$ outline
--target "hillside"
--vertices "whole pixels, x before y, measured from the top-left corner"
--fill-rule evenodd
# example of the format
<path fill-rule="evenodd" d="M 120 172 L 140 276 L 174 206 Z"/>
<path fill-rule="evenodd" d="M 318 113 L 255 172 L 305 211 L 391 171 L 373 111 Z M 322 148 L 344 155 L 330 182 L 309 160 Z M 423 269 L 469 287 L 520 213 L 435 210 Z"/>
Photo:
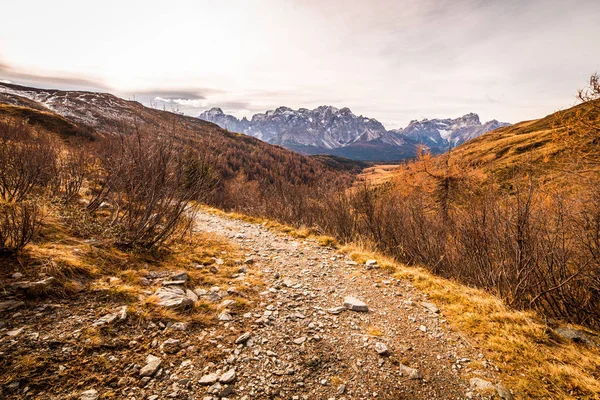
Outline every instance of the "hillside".
<path fill-rule="evenodd" d="M 582 134 L 587 126 L 581 120 L 599 121 L 594 111 L 597 106 L 589 104 L 581 104 L 574 107 L 551 114 L 541 119 L 519 122 L 513 125 L 501 127 L 472 139 L 452 149 L 450 157 L 451 163 L 485 175 L 492 173 L 498 181 L 508 183 L 518 178 L 522 178 L 533 171 L 535 176 L 559 183 L 573 175 L 567 171 L 574 173 L 589 167 L 578 155 L 588 158 L 600 154 L 597 143 L 592 139 Z M 382 184 L 397 180 L 400 184 L 407 179 L 406 174 L 414 170 L 415 163 L 404 163 L 405 168 L 396 167 L 396 173 L 391 173 L 387 168 L 369 168 L 365 173 L 365 180 Z M 440 167 L 446 163 L 447 155 L 434 155 L 427 160 L 430 164 Z"/>
<path fill-rule="evenodd" d="M 280 147 L 271 145 L 249 136 L 226 131 L 211 123 L 195 118 L 146 107 L 136 101 L 128 101 L 106 93 L 83 92 L 39 89 L 0 83 L 0 115 L 18 117 L 62 135 L 81 136 L 91 139 L 123 133 L 139 127 L 144 129 L 167 134 L 178 141 L 182 145 L 188 145 L 203 153 L 218 170 L 223 179 L 228 180 L 240 174 L 251 180 L 272 182 L 282 180 L 294 184 L 306 184 L 313 183 L 323 175 L 330 175 L 330 179 L 336 180 L 340 177 L 335 168 L 336 163 L 322 163 L 317 159 L 312 159 Z"/>

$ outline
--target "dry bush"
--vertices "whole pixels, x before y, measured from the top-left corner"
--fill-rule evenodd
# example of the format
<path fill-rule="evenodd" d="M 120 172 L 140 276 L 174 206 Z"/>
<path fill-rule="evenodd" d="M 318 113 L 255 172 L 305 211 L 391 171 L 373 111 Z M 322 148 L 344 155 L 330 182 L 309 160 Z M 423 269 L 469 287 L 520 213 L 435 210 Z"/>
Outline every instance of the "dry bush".
<path fill-rule="evenodd" d="M 186 231 L 191 220 L 184 217 L 190 200 L 204 200 L 216 184 L 214 175 L 208 165 L 190 149 L 182 151 L 169 136 L 157 131 L 135 129 L 134 131 L 100 142 L 97 148 L 98 155 L 95 175 L 91 179 L 93 187 L 92 198 L 88 206 L 89 211 L 96 211 L 103 204 L 108 205 L 110 212 L 108 223 L 115 235 L 119 244 L 126 247 L 150 248 L 161 244 L 179 230 Z"/>
<path fill-rule="evenodd" d="M 0 203 L 0 253 L 16 253 L 23 249 L 24 246 L 28 244 L 39 230 L 41 219 L 40 211 L 37 205 L 32 202 L 19 202 L 15 203 Z"/>
<path fill-rule="evenodd" d="M 92 163 L 92 159 L 88 153 L 84 148 L 72 148 L 67 151 L 63 151 L 60 157 L 57 161 L 57 172 L 52 181 L 52 191 L 55 196 L 67 203 L 71 202 L 78 198 L 81 190 L 86 178 L 89 174 Z"/>
<path fill-rule="evenodd" d="M 48 187 L 49 182 L 53 180 L 57 173 L 58 143 L 54 138 L 47 134 L 37 131 L 22 121 L 9 120 L 0 122 L 0 197 L 6 201 L 22 201 L 34 194 L 43 194 Z"/>
<path fill-rule="evenodd" d="M 466 166 L 454 165 L 451 156 L 435 165 L 425 156 L 413 163 L 411 179 L 394 185 L 371 186 L 363 185 L 348 189 L 344 186 L 267 184 L 240 178 L 226 183 L 230 208 L 293 225 L 314 226 L 316 232 L 335 235 L 340 240 L 362 242 L 406 264 L 424 266 L 436 274 L 496 293 L 514 307 L 521 309 L 537 309 L 547 316 L 598 328 L 600 319 L 600 197 L 598 181 L 586 180 L 588 195 L 583 199 L 579 194 L 558 190 L 537 183 L 533 168 L 525 165 L 523 174 L 530 179 L 513 179 L 511 185 L 499 185 Z"/>

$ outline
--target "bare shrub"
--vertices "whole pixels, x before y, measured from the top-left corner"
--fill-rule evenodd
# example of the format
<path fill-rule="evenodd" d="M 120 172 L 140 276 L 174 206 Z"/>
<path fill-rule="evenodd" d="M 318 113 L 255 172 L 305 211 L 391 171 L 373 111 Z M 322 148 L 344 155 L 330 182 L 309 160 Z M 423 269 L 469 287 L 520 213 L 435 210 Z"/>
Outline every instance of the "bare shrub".
<path fill-rule="evenodd" d="M 57 171 L 58 146 L 56 140 L 49 135 L 36 131 L 24 122 L 9 120 L 0 122 L 0 197 L 6 201 L 20 201 L 24 200 L 34 193 L 39 194 L 45 192 L 49 185 L 56 175 Z"/>
<path fill-rule="evenodd" d="M 58 161 L 57 172 L 52 182 L 53 190 L 53 194 L 65 202 L 70 202 L 76 199 L 79 195 L 86 178 L 90 174 L 91 159 L 87 152 L 81 148 L 74 148 L 62 152 Z"/>
<path fill-rule="evenodd" d="M 17 203 L 0 203 L 0 253 L 16 253 L 23 249 L 32 239 L 39 230 L 41 219 L 41 214 L 38 206 L 32 202 L 19 202 Z"/>
<path fill-rule="evenodd" d="M 184 152 L 167 136 L 155 131 L 136 131 L 103 141 L 98 147 L 98 173 L 92 180 L 95 186 L 88 208 L 94 212 L 103 203 L 110 207 L 109 224 L 114 230 L 118 243 L 126 247 L 150 248 L 162 244 L 179 229 L 186 230 L 190 227 L 184 215 L 191 200 L 200 200 L 210 192 L 215 182 L 212 172 L 191 150 Z"/>

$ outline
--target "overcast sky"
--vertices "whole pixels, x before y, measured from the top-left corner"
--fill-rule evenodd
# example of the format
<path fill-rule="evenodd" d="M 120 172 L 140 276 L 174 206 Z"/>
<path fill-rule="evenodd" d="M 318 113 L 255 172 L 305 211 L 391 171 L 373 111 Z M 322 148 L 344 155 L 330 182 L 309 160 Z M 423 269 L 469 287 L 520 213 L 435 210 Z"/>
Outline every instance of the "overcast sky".
<path fill-rule="evenodd" d="M 354 113 L 377 118 L 388 128 L 404 127 L 412 119 L 460 116 L 471 111 L 479 113 L 482 120 L 497 119 L 510 122 L 538 118 L 574 103 L 576 90 L 585 85 L 590 75 L 600 69 L 600 0 L 518 0 L 376 0 L 364 1 L 310 0 L 100 1 L 2 0 L 0 31 L 0 79 L 18 83 L 53 88 L 102 90 L 169 109 L 176 106 L 192 116 L 216 105 L 240 118 L 284 105 L 294 108 L 327 105 L 351 108 Z"/>

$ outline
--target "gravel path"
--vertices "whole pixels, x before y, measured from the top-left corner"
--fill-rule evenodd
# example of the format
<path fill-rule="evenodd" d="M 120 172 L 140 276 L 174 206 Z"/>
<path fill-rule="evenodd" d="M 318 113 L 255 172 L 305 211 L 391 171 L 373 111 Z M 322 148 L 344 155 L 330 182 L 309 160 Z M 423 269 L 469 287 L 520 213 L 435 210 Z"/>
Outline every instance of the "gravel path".
<path fill-rule="evenodd" d="M 5 270 L 0 277 L 0 383 L 0 399 L 32 398 L 53 400 L 118 398 L 131 400 L 188 399 L 216 400 L 293 399 L 461 399 L 495 395 L 496 369 L 463 337 L 450 329 L 441 311 L 407 281 L 398 280 L 376 266 L 359 265 L 333 249 L 320 247 L 314 239 L 298 240 L 265 227 L 201 211 L 195 228 L 232 251 L 221 251 L 222 258 L 212 257 L 201 264 L 191 263 L 184 272 L 156 264 L 136 273 L 135 299 L 118 294 L 129 275 L 99 276 L 69 296 L 55 298 L 26 295 L 24 285 L 51 285 L 54 278 L 36 276 L 35 268 L 23 274 Z"/>
<path fill-rule="evenodd" d="M 313 240 L 297 240 L 259 225 L 202 212 L 197 217 L 197 230 L 223 235 L 240 245 L 249 260 L 263 271 L 268 290 L 262 292 L 257 311 L 224 323 L 225 327 L 250 333 L 250 339 L 233 347 L 228 363 L 236 370 L 235 392 L 237 398 L 330 399 L 452 399 L 480 397 L 469 385 L 469 377 L 479 374 L 487 380 L 493 375 L 491 371 L 471 371 L 470 360 L 483 359 L 459 334 L 450 330 L 443 316 L 426 298 L 407 282 L 392 278 L 388 272 L 358 264 L 332 249 L 321 247 Z M 368 312 L 352 311 L 341 307 L 349 295 L 367 304 Z"/>

